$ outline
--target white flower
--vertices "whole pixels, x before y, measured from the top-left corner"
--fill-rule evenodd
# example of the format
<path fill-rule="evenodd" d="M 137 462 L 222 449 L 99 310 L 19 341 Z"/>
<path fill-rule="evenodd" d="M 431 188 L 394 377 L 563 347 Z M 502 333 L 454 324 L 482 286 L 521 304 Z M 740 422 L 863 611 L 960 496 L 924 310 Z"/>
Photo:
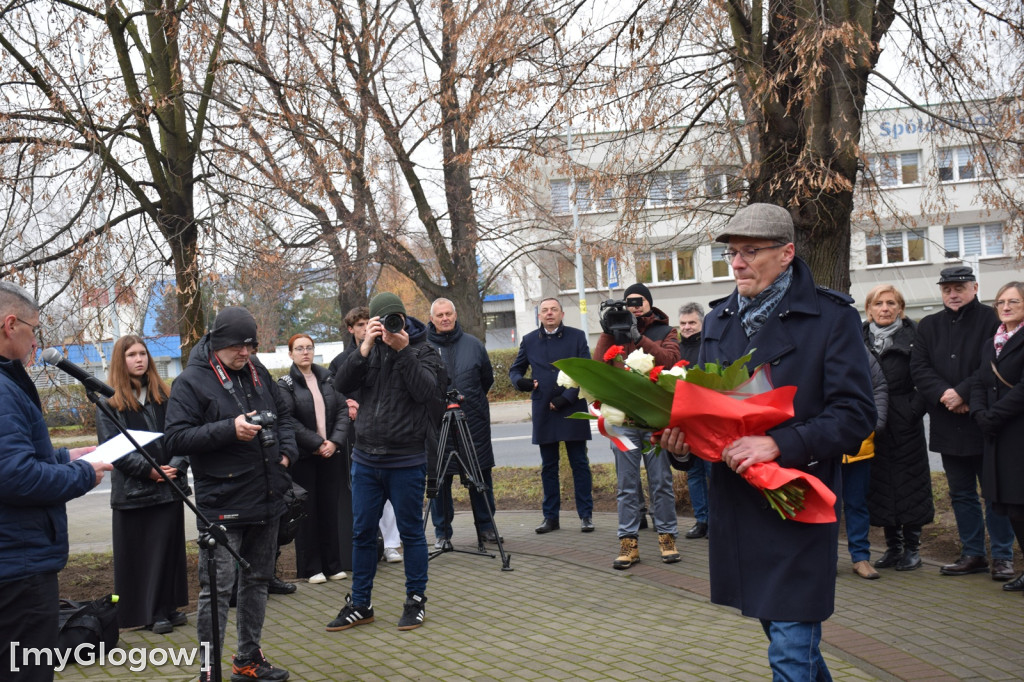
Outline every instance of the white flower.
<path fill-rule="evenodd" d="M 625 360 L 625 364 L 632 369 L 643 374 L 648 374 L 655 365 L 655 361 L 653 356 L 646 353 L 639 349 L 635 349 Z"/>
<path fill-rule="evenodd" d="M 566 389 L 578 388 L 579 386 L 572 378 L 563 371 L 559 370 L 556 380 L 557 385 L 564 387 Z"/>
<path fill-rule="evenodd" d="M 606 423 L 617 426 L 620 426 L 624 424 L 626 419 L 626 414 L 619 409 L 606 404 L 603 404 L 600 409 L 601 414 Z"/>
<path fill-rule="evenodd" d="M 663 370 L 662 374 L 667 374 L 684 378 L 686 374 L 686 370 L 685 367 L 680 366 L 676 367 L 673 367 L 667 370 Z"/>
<path fill-rule="evenodd" d="M 584 399 L 587 403 L 591 403 L 595 401 L 596 397 L 592 394 L 586 391 L 582 386 L 579 391 L 579 396 Z"/>

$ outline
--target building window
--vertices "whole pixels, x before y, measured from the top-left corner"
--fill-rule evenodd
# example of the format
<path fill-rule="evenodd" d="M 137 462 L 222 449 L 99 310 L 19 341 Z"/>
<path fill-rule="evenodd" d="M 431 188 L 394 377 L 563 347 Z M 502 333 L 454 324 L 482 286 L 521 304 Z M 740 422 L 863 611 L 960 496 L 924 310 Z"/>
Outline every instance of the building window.
<path fill-rule="evenodd" d="M 995 256 L 1003 254 L 1003 223 L 988 223 L 990 224 L 949 227 L 944 228 L 944 240 L 945 258 L 956 259 L 968 256 Z"/>
<path fill-rule="evenodd" d="M 706 194 L 709 199 L 727 199 L 739 197 L 743 190 L 743 182 L 739 175 L 739 169 L 735 167 L 712 167 L 705 169 L 704 185 Z"/>
<path fill-rule="evenodd" d="M 489 330 L 511 328 L 515 328 L 516 324 L 515 311 L 500 311 L 491 313 L 484 313 L 485 329 Z"/>
<path fill-rule="evenodd" d="M 558 258 L 558 276 L 559 286 L 561 290 L 577 290 L 576 281 L 575 256 L 566 255 L 568 256 Z M 585 254 L 583 258 L 584 280 L 584 288 L 594 289 L 598 286 L 596 269 L 596 264 L 593 258 L 588 258 Z"/>
<path fill-rule="evenodd" d="M 994 174 L 991 160 L 986 158 L 982 150 L 967 146 L 939 149 L 939 180 L 945 182 L 968 180 L 985 177 L 992 177 Z"/>
<path fill-rule="evenodd" d="M 865 177 L 868 184 L 872 184 L 882 187 L 892 187 L 919 183 L 919 151 L 912 151 L 892 154 L 876 155 L 869 157 Z"/>
<path fill-rule="evenodd" d="M 713 244 L 711 248 L 712 256 L 712 274 L 713 278 L 726 278 L 732 276 L 731 265 L 724 260 L 724 253 L 727 247 L 727 244 Z"/>
<path fill-rule="evenodd" d="M 555 215 L 567 215 L 571 213 L 571 205 L 569 195 L 569 184 L 568 180 L 552 180 L 551 185 L 552 211 Z"/>
<path fill-rule="evenodd" d="M 679 249 L 672 251 L 664 251 L 636 254 L 636 269 L 637 281 L 643 283 L 663 283 L 695 280 L 694 249 Z"/>
<path fill-rule="evenodd" d="M 866 240 L 867 265 L 885 265 L 916 262 L 922 262 L 925 257 L 925 238 L 922 232 L 915 231 L 888 232 L 882 235 L 869 235 Z"/>
<path fill-rule="evenodd" d="M 644 181 L 648 185 L 646 195 L 646 206 L 651 207 L 659 207 L 680 204 L 685 200 L 689 186 L 689 179 L 687 171 L 656 172 L 646 177 Z"/>
<path fill-rule="evenodd" d="M 615 210 L 615 194 L 614 187 L 610 185 L 599 189 L 599 196 L 595 198 L 592 194 L 591 182 L 587 180 L 578 180 L 576 184 L 575 197 L 578 213 Z M 572 215 L 572 196 L 570 190 L 571 181 L 567 180 L 551 180 L 552 213 L 556 215 Z"/>

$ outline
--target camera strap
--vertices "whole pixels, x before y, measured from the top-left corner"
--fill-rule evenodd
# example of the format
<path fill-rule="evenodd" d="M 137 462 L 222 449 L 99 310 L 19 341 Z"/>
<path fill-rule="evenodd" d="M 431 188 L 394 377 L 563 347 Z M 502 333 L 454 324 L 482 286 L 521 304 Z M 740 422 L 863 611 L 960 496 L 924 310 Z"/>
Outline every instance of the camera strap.
<path fill-rule="evenodd" d="M 207 360 L 222 386 L 233 398 L 241 411 L 242 414 L 246 414 L 252 409 L 247 409 L 239 398 L 234 389 L 234 385 L 216 353 L 213 353 L 211 359 Z M 252 376 L 253 384 L 258 396 L 262 399 L 262 385 L 260 381 L 254 364 L 250 360 L 246 362 L 250 370 Z"/>

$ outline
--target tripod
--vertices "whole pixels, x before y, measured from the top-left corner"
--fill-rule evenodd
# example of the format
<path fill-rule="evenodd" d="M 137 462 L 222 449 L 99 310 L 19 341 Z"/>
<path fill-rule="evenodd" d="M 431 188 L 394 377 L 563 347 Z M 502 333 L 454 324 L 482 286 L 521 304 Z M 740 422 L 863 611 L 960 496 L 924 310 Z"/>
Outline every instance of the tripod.
<path fill-rule="evenodd" d="M 458 466 L 461 480 L 466 487 L 472 487 L 484 501 L 493 524 L 498 548 L 502 562 L 501 571 L 514 571 L 510 566 L 510 556 L 504 551 L 502 538 L 494 520 L 494 509 L 487 494 L 488 488 L 483 479 L 475 448 L 472 441 L 465 415 L 458 402 L 463 397 L 453 390 L 448 392 L 448 405 L 441 422 L 438 439 L 437 462 L 433 480 L 436 484 L 427 488 L 436 488 L 442 481 L 454 456 Z M 478 545 L 476 550 L 460 550 L 453 547 L 450 539 L 444 539 L 442 547 L 429 553 L 428 561 L 446 552 L 457 552 L 494 558 L 494 554 L 486 551 L 482 540 L 478 535 Z M 424 532 L 430 519 L 429 505 L 423 521 Z M 454 442 L 448 447 L 449 436 L 454 425 Z M 441 514 L 446 517 L 447 511 L 443 502 L 439 504 Z"/>

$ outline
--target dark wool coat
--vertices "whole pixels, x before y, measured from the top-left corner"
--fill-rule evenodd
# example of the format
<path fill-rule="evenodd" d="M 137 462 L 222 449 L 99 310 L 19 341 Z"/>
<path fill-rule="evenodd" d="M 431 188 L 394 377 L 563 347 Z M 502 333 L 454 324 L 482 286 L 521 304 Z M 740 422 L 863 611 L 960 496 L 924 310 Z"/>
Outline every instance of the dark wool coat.
<path fill-rule="evenodd" d="M 491 441 L 489 404 L 487 394 L 494 381 L 493 368 L 484 344 L 476 337 L 464 333 L 457 321 L 454 330 L 446 333 L 439 333 L 432 323 L 428 323 L 427 343 L 437 349 L 446 368 L 450 387 L 456 388 L 464 397 L 460 404 L 466 419 L 479 465 L 483 469 L 494 468 L 494 457 Z M 457 472 L 457 462 L 453 460 L 448 473 Z"/>
<path fill-rule="evenodd" d="M 538 381 L 538 387 L 531 392 L 533 423 L 533 444 L 541 444 L 592 439 L 589 420 L 566 419 L 567 415 L 588 410 L 586 401 L 579 397 L 579 389 L 566 389 L 556 384 L 558 370 L 550 363 L 563 358 L 572 357 L 591 358 L 585 334 L 579 329 L 567 327 L 563 324 L 552 334 L 548 334 L 541 328 L 526 334 L 523 338 L 516 358 L 510 368 L 509 375 L 513 385 L 530 370 L 532 379 Z M 563 396 L 569 403 L 560 409 L 553 411 L 548 407 L 556 396 Z"/>
<path fill-rule="evenodd" d="M 860 336 L 860 320 L 847 295 L 816 287 L 806 264 L 798 258 L 793 261 L 793 282 L 762 328 L 748 340 L 739 320 L 736 292 L 716 305 L 705 321 L 699 362 L 729 363 L 754 350 L 751 368 L 767 363 L 774 386 L 796 385 L 795 417 L 768 431 L 780 448 L 779 465 L 813 473 L 837 494 L 837 506 L 841 504 L 840 466 L 843 453 L 856 452 L 874 427 L 876 418 L 867 356 Z M 737 608 L 746 616 L 770 620 L 819 622 L 833 613 L 838 552 L 838 523 L 810 524 L 781 519 L 759 492 L 721 462 L 712 466 L 709 501 L 711 601 Z"/>
<path fill-rule="evenodd" d="M 1004 504 L 1024 505 L 1024 330 L 1013 334 L 996 359 L 992 338 L 986 341 L 982 350 L 980 369 L 971 394 L 972 417 L 985 425 L 984 448 L 984 461 L 982 469 L 982 492 L 987 501 Z M 1011 387 L 1006 385 L 996 375 L 996 371 Z"/>
<path fill-rule="evenodd" d="M 941 394 L 952 387 L 965 401 L 969 401 L 973 375 L 980 365 L 983 342 L 993 337 L 999 322 L 994 310 L 975 299 L 956 311 L 946 308 L 922 319 L 919 324 L 911 360 L 911 374 L 917 389 L 924 398 L 930 421 L 929 449 L 934 452 L 950 455 L 980 455 L 982 436 L 969 414 L 953 414 L 940 403 Z"/>
<path fill-rule="evenodd" d="M 924 399 L 916 389 L 910 374 L 910 360 L 916 336 L 916 324 L 909 319 L 904 319 L 902 327 L 892 335 L 892 345 L 880 354 L 874 353 L 869 322 L 863 324 L 863 337 L 866 345 L 878 359 L 888 383 L 888 413 L 886 426 L 875 434 L 875 456 L 871 461 L 871 479 L 867 497 L 871 524 L 877 526 L 923 525 L 933 522 L 934 513 L 929 462 L 923 424 L 925 409 Z"/>
<path fill-rule="evenodd" d="M 278 517 L 284 512 L 283 494 L 291 487 L 291 480 L 282 462 L 282 455 L 294 460 L 297 454 L 292 417 L 288 404 L 280 395 L 280 388 L 255 356 L 251 360 L 256 369 L 260 384 L 256 387 L 248 365 L 238 372 L 225 368 L 244 410 L 221 384 L 210 362 L 214 355 L 208 332 L 191 351 L 186 368 L 173 382 L 167 409 L 164 441 L 169 452 L 188 453 L 194 474 L 196 504 L 209 520 L 229 525 L 263 523 Z M 238 441 L 234 420 L 239 415 L 254 410 L 269 410 L 276 413 L 277 419 L 273 428 L 276 439 L 275 446 L 264 448 L 259 437 L 246 441 Z"/>

